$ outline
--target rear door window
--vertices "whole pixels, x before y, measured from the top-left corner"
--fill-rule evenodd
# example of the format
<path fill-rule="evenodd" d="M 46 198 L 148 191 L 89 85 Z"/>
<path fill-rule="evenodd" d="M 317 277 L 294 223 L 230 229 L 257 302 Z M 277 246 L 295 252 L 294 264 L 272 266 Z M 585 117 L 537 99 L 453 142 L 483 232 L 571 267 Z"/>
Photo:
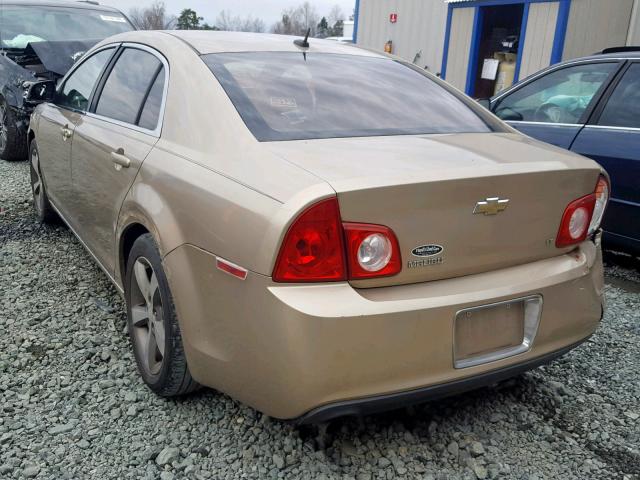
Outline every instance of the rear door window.
<path fill-rule="evenodd" d="M 491 132 L 491 128 L 476 111 L 456 95 L 425 74 L 399 62 L 387 58 L 337 54 L 286 52 L 247 52 L 203 55 L 203 59 L 218 79 L 248 127 L 259 141 L 269 141 L 343 137 L 478 132 Z"/>
<path fill-rule="evenodd" d="M 143 107 L 138 124 L 140 127 L 153 130 L 157 127 L 163 98 L 165 75 L 164 68 L 162 68 L 153 83 L 148 96 Z"/>
<path fill-rule="evenodd" d="M 99 51 L 86 60 L 72 72 L 65 82 L 56 100 L 56 104 L 68 108 L 85 112 L 88 108 L 88 103 L 97 81 L 115 49 L 110 48 Z"/>
<path fill-rule="evenodd" d="M 598 121 L 598 125 L 605 126 L 635 128 L 640 128 L 640 63 L 634 63 L 628 69 L 610 97 Z"/>
<path fill-rule="evenodd" d="M 95 109 L 96 114 L 133 125 L 137 125 L 140 119 L 143 107 L 163 65 L 157 57 L 146 51 L 134 48 L 125 48 L 117 60 L 104 85 Z"/>
<path fill-rule="evenodd" d="M 578 124 L 599 90 L 617 68 L 618 63 L 593 63 L 572 66 L 556 70 L 534 80 L 504 97 L 494 109 L 497 116 L 506 121 L 519 121 L 553 123 Z"/>

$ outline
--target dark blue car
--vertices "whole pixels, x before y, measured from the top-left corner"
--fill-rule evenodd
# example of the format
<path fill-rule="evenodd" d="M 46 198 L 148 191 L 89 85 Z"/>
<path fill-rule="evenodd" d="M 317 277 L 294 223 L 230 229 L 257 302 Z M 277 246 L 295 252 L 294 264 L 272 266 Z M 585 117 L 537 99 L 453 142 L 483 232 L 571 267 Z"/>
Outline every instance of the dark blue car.
<path fill-rule="evenodd" d="M 612 197 L 604 220 L 605 240 L 609 245 L 634 253 L 640 253 L 640 51 L 620 50 L 611 49 L 602 54 L 557 64 L 529 77 L 491 99 L 490 108 L 496 115 L 527 135 L 592 158 L 601 164 L 611 176 Z"/>

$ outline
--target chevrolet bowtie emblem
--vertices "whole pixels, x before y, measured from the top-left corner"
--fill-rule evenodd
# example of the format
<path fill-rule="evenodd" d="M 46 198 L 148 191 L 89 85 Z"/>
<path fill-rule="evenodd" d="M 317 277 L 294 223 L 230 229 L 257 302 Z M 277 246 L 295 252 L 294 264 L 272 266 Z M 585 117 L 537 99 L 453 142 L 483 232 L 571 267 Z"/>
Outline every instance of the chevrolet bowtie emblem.
<path fill-rule="evenodd" d="M 473 211 L 474 214 L 496 215 L 500 212 L 504 211 L 508 206 L 510 199 L 502 199 L 498 197 L 491 197 L 493 198 L 488 198 L 483 201 L 477 202 Z"/>

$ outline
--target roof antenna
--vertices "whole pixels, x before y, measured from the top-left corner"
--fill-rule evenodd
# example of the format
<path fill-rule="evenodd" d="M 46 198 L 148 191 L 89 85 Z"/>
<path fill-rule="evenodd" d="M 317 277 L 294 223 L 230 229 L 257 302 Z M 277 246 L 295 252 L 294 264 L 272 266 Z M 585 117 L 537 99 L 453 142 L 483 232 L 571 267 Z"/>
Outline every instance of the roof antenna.
<path fill-rule="evenodd" d="M 305 48 L 309 48 L 310 44 L 309 46 L 308 38 L 310 34 L 310 28 L 308 28 L 304 40 L 298 39 L 294 40 L 294 44 L 300 47 Z"/>

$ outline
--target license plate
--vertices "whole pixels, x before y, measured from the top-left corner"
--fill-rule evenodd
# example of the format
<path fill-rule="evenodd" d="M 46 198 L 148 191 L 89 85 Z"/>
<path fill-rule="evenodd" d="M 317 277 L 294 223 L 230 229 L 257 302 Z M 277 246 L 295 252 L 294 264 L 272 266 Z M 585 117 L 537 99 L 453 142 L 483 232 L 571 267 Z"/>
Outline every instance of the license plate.
<path fill-rule="evenodd" d="M 526 352 L 531 348 L 538 326 L 542 309 L 542 297 L 537 295 L 508 301 L 465 309 L 457 313 L 454 322 L 454 368 L 465 368 L 498 360 Z"/>

